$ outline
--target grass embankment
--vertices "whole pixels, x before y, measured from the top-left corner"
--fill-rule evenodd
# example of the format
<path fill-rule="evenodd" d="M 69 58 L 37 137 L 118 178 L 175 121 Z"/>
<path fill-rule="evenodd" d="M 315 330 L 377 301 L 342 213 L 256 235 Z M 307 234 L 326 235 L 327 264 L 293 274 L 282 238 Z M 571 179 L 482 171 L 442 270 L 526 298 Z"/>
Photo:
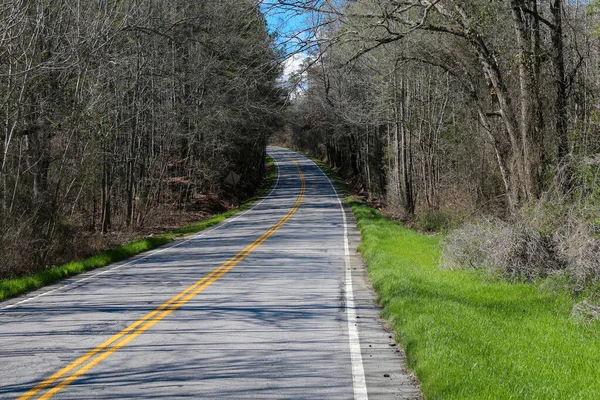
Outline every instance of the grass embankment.
<path fill-rule="evenodd" d="M 369 274 L 384 310 L 383 315 L 396 331 L 396 338 L 406 349 L 408 364 L 421 381 L 424 395 L 429 399 L 597 399 L 600 395 L 600 323 L 585 323 L 568 318 L 575 301 L 568 293 L 556 293 L 539 285 L 501 281 L 478 272 L 441 270 L 439 266 L 440 238 L 420 234 L 386 218 L 376 211 L 357 202 L 350 202 L 364 239 L 360 249 L 367 263 Z"/>
<path fill-rule="evenodd" d="M 69 262 L 62 265 L 46 269 L 31 275 L 17 278 L 0 280 L 0 301 L 5 300 L 56 282 L 72 276 L 117 262 L 169 243 L 179 238 L 199 232 L 215 225 L 243 210 L 248 208 L 265 194 L 272 186 L 275 180 L 276 170 L 273 160 L 269 157 L 267 170 L 268 174 L 265 185 L 260 194 L 246 202 L 239 207 L 221 214 L 215 215 L 191 225 L 185 226 L 173 231 L 150 237 L 144 238 L 121 245 L 85 259 Z"/>

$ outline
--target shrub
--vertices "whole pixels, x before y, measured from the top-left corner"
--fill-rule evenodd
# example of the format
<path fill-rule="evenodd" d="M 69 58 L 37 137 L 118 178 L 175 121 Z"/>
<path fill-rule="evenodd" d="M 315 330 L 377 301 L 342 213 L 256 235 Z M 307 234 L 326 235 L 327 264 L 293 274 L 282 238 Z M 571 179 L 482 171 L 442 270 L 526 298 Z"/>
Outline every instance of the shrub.
<path fill-rule="evenodd" d="M 442 265 L 447 268 L 467 268 L 486 269 L 498 274 L 505 278 L 532 281 L 547 277 L 551 274 L 566 272 L 570 289 L 575 292 L 590 291 L 598 291 L 593 287 L 600 286 L 600 240 L 597 236 L 598 225 L 594 222 L 596 217 L 590 207 L 577 206 L 559 202 L 541 201 L 532 206 L 523 209 L 520 215 L 510 222 L 504 221 L 497 218 L 482 218 L 467 223 L 450 233 L 443 241 Z"/>
<path fill-rule="evenodd" d="M 439 211 L 432 211 L 428 212 L 422 212 L 418 214 L 415 222 L 417 229 L 427 232 L 445 232 L 449 230 L 455 223 L 456 219 L 447 212 Z"/>
<path fill-rule="evenodd" d="M 445 267 L 478 268 L 485 268 L 501 275 L 506 278 L 532 281 L 546 275 L 550 272 L 561 269 L 561 265 L 557 258 L 551 238 L 530 227 L 510 224 L 495 218 L 478 220 L 464 225 L 451 233 L 443 242 L 443 249 L 442 262 Z"/>
<path fill-rule="evenodd" d="M 568 266 L 570 279 L 573 285 L 574 290 L 580 292 L 585 290 L 598 282 L 600 277 L 600 241 L 595 234 L 596 226 L 592 223 L 588 223 L 579 219 L 570 218 L 568 222 L 554 234 L 554 240 L 556 244 L 559 258 Z"/>

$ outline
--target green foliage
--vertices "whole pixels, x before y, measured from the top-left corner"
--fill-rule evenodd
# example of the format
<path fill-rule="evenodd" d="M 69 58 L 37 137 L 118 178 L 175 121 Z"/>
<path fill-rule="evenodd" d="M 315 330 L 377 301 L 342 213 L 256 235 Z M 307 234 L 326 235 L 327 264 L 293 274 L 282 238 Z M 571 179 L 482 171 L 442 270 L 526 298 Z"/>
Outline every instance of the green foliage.
<path fill-rule="evenodd" d="M 587 14 L 591 16 L 596 16 L 600 14 L 600 1 L 596 0 L 591 0 L 587 6 Z M 600 25 L 596 22 L 593 26 L 592 33 L 596 38 L 600 38 Z"/>
<path fill-rule="evenodd" d="M 594 162 L 582 163 L 576 166 L 575 171 L 575 178 L 578 183 L 578 189 L 581 196 L 586 198 L 586 201 L 594 203 L 600 204 L 600 158 Z"/>
<path fill-rule="evenodd" d="M 417 229 L 427 232 L 446 232 L 450 229 L 458 224 L 457 218 L 453 216 L 447 212 L 443 211 L 431 211 L 427 212 L 419 212 L 415 221 Z"/>
<path fill-rule="evenodd" d="M 353 201 L 352 206 L 364 240 L 359 249 L 367 262 L 369 274 L 384 310 L 383 315 L 391 324 L 407 353 L 408 364 L 422 383 L 422 389 L 426 399 L 595 399 L 600 391 L 600 369 L 597 364 L 600 351 L 600 326 L 598 322 L 584 323 L 569 317 L 576 301 L 559 286 L 553 292 L 551 285 L 541 286 L 495 280 L 476 271 L 457 271 L 441 270 L 438 265 L 440 254 L 440 238 L 426 236 L 407 229 L 386 218 L 376 211 Z"/>

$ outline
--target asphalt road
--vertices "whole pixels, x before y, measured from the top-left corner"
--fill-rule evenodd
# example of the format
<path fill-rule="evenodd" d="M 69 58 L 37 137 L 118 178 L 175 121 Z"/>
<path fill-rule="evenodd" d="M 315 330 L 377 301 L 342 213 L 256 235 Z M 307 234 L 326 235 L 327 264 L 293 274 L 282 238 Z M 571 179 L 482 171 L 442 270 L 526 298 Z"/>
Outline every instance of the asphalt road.
<path fill-rule="evenodd" d="M 119 264 L 115 264 L 0 305 L 0 398 L 126 399 L 130 398 L 279 399 L 413 399 L 419 396 L 418 387 L 402 367 L 402 354 L 377 319 L 378 313 L 362 264 L 354 252 L 358 238 L 351 217 L 328 180 L 310 160 L 282 148 L 269 148 L 279 167 L 279 178 L 272 192 L 252 209 L 202 233 Z"/>

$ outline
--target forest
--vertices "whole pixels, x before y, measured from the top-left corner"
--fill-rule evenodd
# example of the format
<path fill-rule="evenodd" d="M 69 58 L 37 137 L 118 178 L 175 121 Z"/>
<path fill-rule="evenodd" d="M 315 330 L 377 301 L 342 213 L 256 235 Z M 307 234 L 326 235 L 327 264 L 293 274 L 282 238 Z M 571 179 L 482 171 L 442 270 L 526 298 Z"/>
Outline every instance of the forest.
<path fill-rule="evenodd" d="M 307 22 L 304 47 L 307 56 L 304 69 L 293 78 L 301 90 L 288 111 L 292 124 L 286 139 L 296 147 L 324 159 L 351 182 L 356 192 L 391 216 L 424 231 L 446 232 L 442 264 L 450 268 L 488 269 L 507 278 L 530 281 L 550 276 L 565 276 L 572 291 L 580 293 L 600 282 L 600 24 L 600 2 L 567 0 L 417 0 L 295 1 L 279 0 L 279 5 L 304 17 Z"/>
<path fill-rule="evenodd" d="M 276 82 L 280 72 L 278 55 L 258 4 L 249 0 L 191 1 L 177 0 L 10 0 L 0 2 L 0 248 L 0 278 L 13 277 L 94 253 L 134 234 L 177 219 L 177 211 L 193 211 L 201 207 L 225 207 L 233 194 L 240 198 L 252 194 L 264 178 L 265 148 L 270 132 L 277 127 L 282 98 Z M 235 194 L 224 182 L 229 171 L 243 175 Z"/>
<path fill-rule="evenodd" d="M 444 232 L 442 264 L 450 268 L 489 269 L 507 278 L 530 281 L 551 276 L 565 276 L 574 292 L 584 292 L 600 281 L 600 2 L 577 0 L 299 0 L 186 2 L 182 0 L 18 0 L 1 2 L 0 20 L 0 278 L 17 276 L 88 255 L 134 237 L 229 207 L 255 192 L 265 177 L 265 146 L 269 141 L 283 143 L 325 160 L 367 201 L 394 218 L 425 232 Z M 282 85 L 282 62 L 289 55 L 306 57 L 303 68 Z M 280 31 L 266 22 L 273 13 L 304 20 L 295 31 Z M 231 171 L 243 176 L 235 191 L 224 181 Z"/>
<path fill-rule="evenodd" d="M 271 248 L 236 273 L 215 293 L 253 303 L 217 317 L 220 329 L 238 342 L 232 363 L 215 364 L 227 380 L 252 363 L 237 350 L 256 330 L 246 335 L 239 326 L 259 322 L 268 344 L 299 322 L 311 336 L 309 350 L 290 351 L 290 335 L 280 336 L 281 354 L 271 359 L 268 346 L 256 353 L 282 378 L 279 364 L 310 353 L 324 359 L 317 343 L 332 344 L 334 330 L 317 329 L 330 309 L 342 338 L 333 350 L 353 365 L 339 365 L 339 373 L 354 373 L 354 358 L 377 370 L 355 380 L 377 398 L 377 383 L 386 382 L 404 397 L 404 384 L 371 352 L 386 349 L 388 360 L 408 368 L 411 381 L 427 399 L 596 399 L 600 388 L 600 3 L 596 0 L 0 0 L 0 301 L 140 253 L 217 224 L 249 206 L 276 181 L 276 169 L 265 153 L 267 144 L 284 146 L 313 157 L 347 194 L 347 214 L 326 214 L 337 200 L 332 191 L 304 199 L 305 186 L 319 187 L 307 173 L 299 191 L 261 204 L 287 216 L 261 234 L 271 215 L 249 212 L 243 225 L 266 218 L 246 233 L 229 224 L 226 242 L 209 235 L 153 262 L 162 266 L 149 272 L 145 262 L 124 270 L 89 291 L 110 297 L 115 279 L 137 295 L 115 308 L 119 313 L 142 298 L 133 283 L 141 270 L 151 293 L 165 279 L 165 296 L 185 281 L 175 269 L 202 276 L 205 266 L 240 252 L 156 309 L 109 340 L 75 362 L 40 383 L 48 395 L 82 376 L 87 370 L 187 302 L 234 267 L 300 210 L 290 231 L 278 237 L 286 257 Z M 19 320 L 28 312 L 45 316 L 75 288 L 69 284 L 7 304 Z M 335 288 L 332 292 L 323 279 L 309 279 L 314 285 L 293 299 L 264 273 L 293 274 L 299 281 L 318 269 Z M 293 232 L 327 232 L 321 246 L 327 263 L 311 255 Z M 59 334 L 103 336 L 113 325 L 63 326 L 63 311 Z M 204 380 L 202 366 L 195 362 L 161 372 L 192 371 Z M 317 374 L 323 390 L 328 392 L 345 383 Z M 7 327 L 11 340 L 44 332 L 14 331 Z M 197 332 L 205 334 L 204 318 L 191 318 Z M 293 378 L 304 379 L 302 364 L 293 362 Z M 319 211 L 314 227 L 299 216 Z M 367 321 L 387 326 L 377 338 Z M 21 303 L 55 292 L 52 296 L 21 308 Z M 276 314 L 269 304 L 271 292 L 278 295 Z M 240 386 L 232 396 L 257 394 Z M 335 349 L 350 344 L 351 358 Z M 236 186 L 228 183 L 233 172 L 241 177 Z M 306 395 L 294 380 L 293 394 Z M 76 304 L 71 311 L 93 316 Z M 229 326 L 225 314 L 232 314 L 237 324 Z M 214 306 L 188 312 L 215 312 Z M 347 322 L 357 335 L 340 329 Z M 117 370 L 109 378 L 128 379 Z M 289 67 L 299 61 L 303 64 L 292 73 Z"/>

